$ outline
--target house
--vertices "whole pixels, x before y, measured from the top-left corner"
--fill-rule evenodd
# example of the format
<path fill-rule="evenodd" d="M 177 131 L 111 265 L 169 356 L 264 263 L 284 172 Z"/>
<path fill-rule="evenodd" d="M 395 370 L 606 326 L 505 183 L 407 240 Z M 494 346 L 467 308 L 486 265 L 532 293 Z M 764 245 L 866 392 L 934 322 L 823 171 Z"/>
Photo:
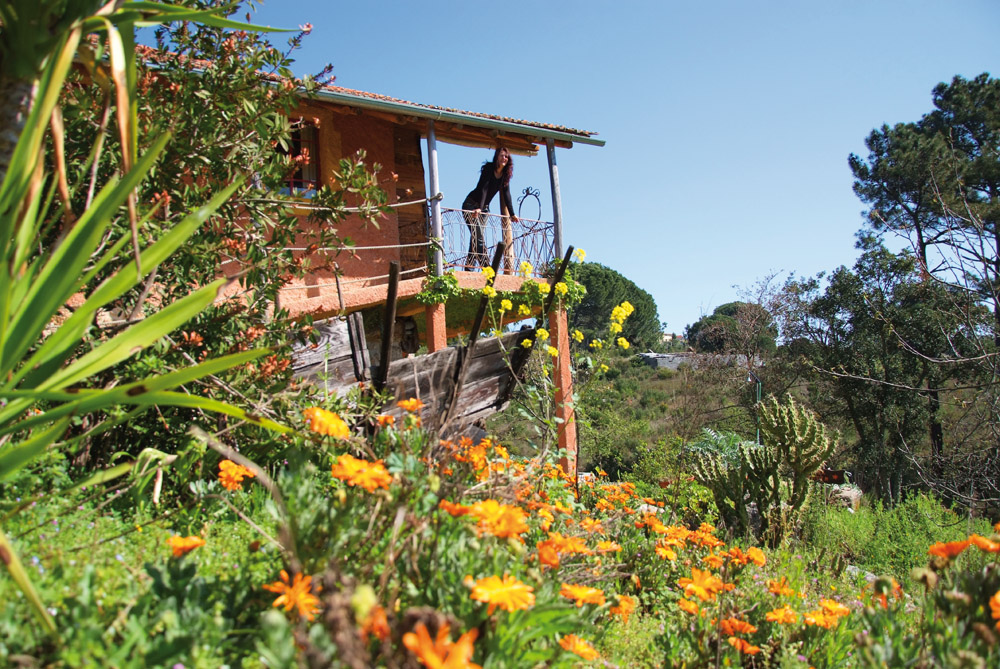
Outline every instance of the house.
<path fill-rule="evenodd" d="M 293 153 L 308 153 L 310 160 L 289 179 L 288 192 L 304 194 L 301 206 L 304 237 L 308 238 L 308 192 L 331 179 L 340 159 L 364 148 L 368 160 L 397 177 L 385 184 L 392 210 L 377 228 L 363 225 L 360 219 L 349 218 L 337 229 L 340 237 L 350 237 L 356 245 L 353 252 L 336 255 L 340 277 L 332 269 L 320 269 L 283 287 L 279 304 L 294 317 L 308 314 L 317 319 L 383 308 L 388 298 L 390 263 L 398 263 L 399 279 L 395 289 L 395 318 L 404 320 L 430 354 L 446 350 L 449 337 L 470 332 L 470 309 L 455 309 L 449 315 L 449 305 L 425 306 L 414 299 L 427 278 L 453 269 L 461 287 L 482 288 L 486 281 L 478 269 L 465 266 L 469 232 L 460 210 L 465 193 L 450 193 L 439 199 L 438 143 L 492 149 L 502 145 L 515 155 L 536 156 L 543 151 L 547 159 L 553 209 L 553 221 L 524 220 L 512 225 L 512 253 L 494 281 L 498 291 L 519 291 L 524 281 L 545 279 L 518 276 L 515 271 L 524 260 L 539 269 L 564 256 L 565 244 L 556 151 L 577 145 L 604 146 L 591 132 L 549 124 L 415 103 L 371 93 L 327 85 L 304 99 L 295 113 L 306 121 L 293 138 Z M 550 315 L 549 327 L 562 361 L 556 374 L 557 393 L 566 427 L 571 425 L 572 407 L 560 397 L 572 397 L 565 311 L 559 310 Z M 500 216 L 493 214 L 486 223 L 486 243 L 491 250 L 502 237 Z M 575 453 L 575 429 L 563 429 L 559 443 Z M 365 325 L 363 334 L 373 354 L 381 332 Z M 302 253 L 331 254 L 327 249 L 307 250 L 303 241 Z M 394 341 L 393 360 L 401 355 L 400 346 Z"/>

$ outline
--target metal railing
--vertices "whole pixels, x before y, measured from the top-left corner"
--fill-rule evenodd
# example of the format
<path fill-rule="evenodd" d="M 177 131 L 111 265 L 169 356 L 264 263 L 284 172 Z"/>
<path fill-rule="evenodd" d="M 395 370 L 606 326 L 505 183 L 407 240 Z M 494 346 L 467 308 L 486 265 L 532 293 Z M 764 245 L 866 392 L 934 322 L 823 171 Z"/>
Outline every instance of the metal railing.
<path fill-rule="evenodd" d="M 494 248 L 500 240 L 508 243 L 501 272 L 509 274 L 517 273 L 522 262 L 527 261 L 534 269 L 533 274 L 537 276 L 555 257 L 553 223 L 522 218 L 515 223 L 497 214 L 483 213 L 478 217 L 478 225 L 472 212 L 441 207 L 443 235 L 442 243 L 445 269 L 455 269 L 461 271 L 474 271 L 480 267 L 489 266 Z M 481 233 L 481 245 L 473 236 Z"/>

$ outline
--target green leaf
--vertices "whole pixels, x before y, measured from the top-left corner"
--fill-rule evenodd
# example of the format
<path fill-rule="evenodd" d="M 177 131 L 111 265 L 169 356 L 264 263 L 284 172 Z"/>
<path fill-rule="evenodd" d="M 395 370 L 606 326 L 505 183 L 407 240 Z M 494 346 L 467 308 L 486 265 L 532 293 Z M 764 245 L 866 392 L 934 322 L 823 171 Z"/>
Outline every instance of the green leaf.
<path fill-rule="evenodd" d="M 3 562 L 15 583 L 26 597 L 32 609 L 44 625 L 48 632 L 55 633 L 56 629 L 53 619 L 46 609 L 25 570 L 16 552 L 4 532 L 0 528 L 0 561 Z"/>
<path fill-rule="evenodd" d="M 9 479 L 16 473 L 30 462 L 43 454 L 47 448 L 63 434 L 69 425 L 69 417 L 54 423 L 46 429 L 32 436 L 27 440 L 19 443 L 7 445 L 0 450 L 0 483 Z M 15 427 L 20 428 L 18 423 Z"/>

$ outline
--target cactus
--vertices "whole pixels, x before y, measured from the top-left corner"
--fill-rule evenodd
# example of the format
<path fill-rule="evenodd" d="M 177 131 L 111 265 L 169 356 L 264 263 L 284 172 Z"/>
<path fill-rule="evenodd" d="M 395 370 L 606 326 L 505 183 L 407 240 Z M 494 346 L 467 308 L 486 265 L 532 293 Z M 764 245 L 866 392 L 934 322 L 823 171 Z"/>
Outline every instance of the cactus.
<path fill-rule="evenodd" d="M 742 535 L 752 530 L 758 542 L 765 539 L 773 545 L 780 541 L 786 529 L 796 524 L 801 510 L 808 499 L 810 476 L 820 468 L 836 448 L 837 434 L 831 435 L 812 412 L 799 405 L 789 396 L 785 405 L 772 398 L 760 408 L 760 427 L 767 440 L 763 446 L 740 440 L 737 435 L 704 430 L 700 441 L 687 447 L 696 457 L 692 466 L 692 473 L 697 481 L 711 491 L 722 520 L 731 532 Z M 754 504 L 759 514 L 759 523 L 753 522 L 747 509 Z"/>

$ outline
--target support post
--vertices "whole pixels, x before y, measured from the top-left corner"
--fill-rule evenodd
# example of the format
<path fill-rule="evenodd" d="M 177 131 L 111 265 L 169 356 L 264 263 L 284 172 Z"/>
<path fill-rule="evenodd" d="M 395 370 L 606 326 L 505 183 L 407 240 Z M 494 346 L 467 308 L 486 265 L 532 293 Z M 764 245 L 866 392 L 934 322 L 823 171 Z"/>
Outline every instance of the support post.
<path fill-rule="evenodd" d="M 391 359 L 391 349 L 396 315 L 399 277 L 399 262 L 391 261 L 389 267 L 389 281 L 387 289 L 387 296 L 382 327 L 382 336 L 379 365 L 377 375 L 373 380 L 373 384 L 376 390 L 380 392 L 385 388 L 388 377 L 388 370 Z"/>
<path fill-rule="evenodd" d="M 567 312 L 560 304 L 548 313 L 549 321 L 550 335 L 559 353 L 554 362 L 553 378 L 555 385 L 555 415 L 559 420 L 557 428 L 557 437 L 559 448 L 567 453 L 560 460 L 560 466 L 575 484 L 577 473 L 578 442 L 573 403 L 573 386 Z"/>
<path fill-rule="evenodd" d="M 446 309 L 445 304 L 426 305 L 425 309 L 426 329 L 426 344 L 429 352 L 432 353 L 445 349 L 447 345 L 446 320 Z"/>
<path fill-rule="evenodd" d="M 556 159 L 554 140 L 549 138 L 546 143 L 553 208 L 554 246 L 554 257 L 558 258 L 562 256 L 563 243 L 562 212 L 558 170 Z"/>
<path fill-rule="evenodd" d="M 433 120 L 429 120 L 427 139 L 429 184 L 431 193 L 431 234 L 435 241 L 433 248 L 433 260 L 435 276 L 443 276 L 443 254 L 441 246 L 443 235 L 441 213 L 441 198 L 437 197 L 440 193 L 435 126 Z"/>

